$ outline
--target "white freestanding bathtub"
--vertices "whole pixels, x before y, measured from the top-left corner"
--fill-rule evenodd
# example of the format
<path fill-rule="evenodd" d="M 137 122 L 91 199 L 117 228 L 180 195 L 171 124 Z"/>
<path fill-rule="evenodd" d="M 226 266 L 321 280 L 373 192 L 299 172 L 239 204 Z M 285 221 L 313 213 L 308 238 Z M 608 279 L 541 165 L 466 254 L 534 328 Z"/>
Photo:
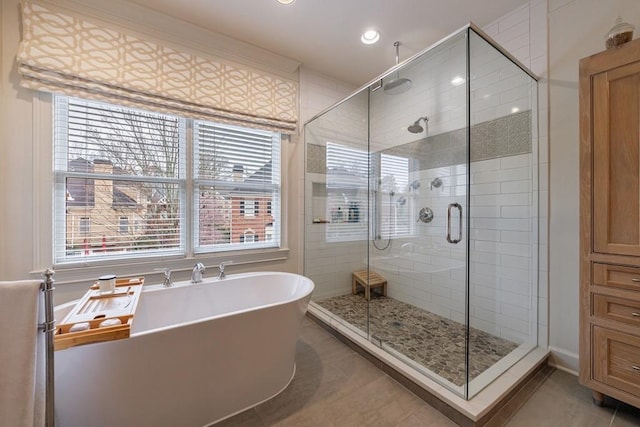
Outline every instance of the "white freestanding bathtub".
<path fill-rule="evenodd" d="M 314 287 L 312 280 L 299 275 L 284 273 L 263 272 L 233 275 L 221 280 L 213 279 L 196 285 L 183 283 L 171 288 L 151 285 L 141 293 L 130 338 L 69 348 L 55 353 L 55 403 L 56 425 L 62 427 L 163 426 L 198 427 L 211 424 L 272 398 L 286 388 L 295 373 L 295 352 L 300 326 Z M 65 307 L 56 307 L 57 315 L 64 316 Z"/>

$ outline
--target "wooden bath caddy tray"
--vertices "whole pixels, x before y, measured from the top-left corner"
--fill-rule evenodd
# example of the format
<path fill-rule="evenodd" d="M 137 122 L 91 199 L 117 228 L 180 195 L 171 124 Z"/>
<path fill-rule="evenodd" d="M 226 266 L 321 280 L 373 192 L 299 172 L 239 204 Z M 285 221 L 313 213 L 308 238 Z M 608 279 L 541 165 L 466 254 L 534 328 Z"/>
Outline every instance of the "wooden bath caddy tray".
<path fill-rule="evenodd" d="M 70 347 L 92 343 L 116 340 L 129 337 L 134 315 L 144 282 L 144 277 L 137 278 L 122 278 L 116 280 L 116 289 L 111 293 L 100 293 L 97 283 L 92 285 L 89 290 L 57 327 L 54 337 L 54 350 L 62 350 Z M 89 329 L 71 332 L 70 330 L 75 324 L 84 322 L 89 323 Z M 99 327 L 100 323 L 110 319 L 118 319 L 121 323 L 116 325 Z"/>

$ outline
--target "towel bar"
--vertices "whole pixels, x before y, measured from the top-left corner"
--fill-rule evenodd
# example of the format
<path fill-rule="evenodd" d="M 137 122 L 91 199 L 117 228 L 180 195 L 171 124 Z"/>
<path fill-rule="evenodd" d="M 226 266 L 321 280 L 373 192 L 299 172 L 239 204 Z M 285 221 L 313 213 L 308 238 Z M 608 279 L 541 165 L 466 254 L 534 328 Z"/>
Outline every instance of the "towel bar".
<path fill-rule="evenodd" d="M 47 269 L 43 274 L 44 278 L 41 288 L 44 294 L 44 302 L 45 318 L 44 322 L 38 325 L 38 330 L 45 333 L 46 360 L 45 383 L 45 427 L 54 427 L 54 344 L 55 322 L 53 311 L 53 292 L 55 288 L 53 287 L 54 281 L 53 276 L 55 272 L 51 269 Z"/>

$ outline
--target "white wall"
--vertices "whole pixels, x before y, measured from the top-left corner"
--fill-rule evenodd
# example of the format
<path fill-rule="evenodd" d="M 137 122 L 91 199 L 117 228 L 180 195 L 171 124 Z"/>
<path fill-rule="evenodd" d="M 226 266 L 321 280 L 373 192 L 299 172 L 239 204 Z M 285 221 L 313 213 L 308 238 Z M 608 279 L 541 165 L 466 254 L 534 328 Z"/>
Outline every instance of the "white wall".
<path fill-rule="evenodd" d="M 33 113 L 32 92 L 18 88 L 15 57 L 20 36 L 19 31 L 18 1 L 2 1 L 2 33 L 0 37 L 2 62 L 1 77 L 1 112 L 2 126 L 0 130 L 0 192 L 0 253 L 0 278 L 4 280 L 26 278 L 32 269 L 34 232 L 32 193 L 33 195 Z"/>
<path fill-rule="evenodd" d="M 0 77 L 0 103 L 0 171 L 4 170 L 7 155 L 5 145 L 1 141 L 5 141 L 5 115 L 4 88 L 6 84 L 4 77 L 5 73 L 4 66 L 4 52 L 6 51 L 5 44 L 6 38 L 4 34 L 5 30 L 4 19 L 4 6 L 0 4 Z M 3 190 L 0 194 L 0 233 L 4 228 L 4 213 L 6 204 Z M 4 240 L 0 236 L 0 277 L 3 277 L 4 265 L 4 249 L 5 245 Z M 5 189 L 5 175 L 0 172 L 0 189 Z"/>
<path fill-rule="evenodd" d="M 549 288 L 550 314 L 549 343 L 553 356 L 553 363 L 574 372 L 578 370 L 579 298 L 579 123 L 578 100 L 578 60 L 605 49 L 605 35 L 614 24 L 617 16 L 635 25 L 634 39 L 640 32 L 640 7 L 637 0 L 549 0 L 549 92 L 550 124 L 550 189 L 549 264 Z"/>

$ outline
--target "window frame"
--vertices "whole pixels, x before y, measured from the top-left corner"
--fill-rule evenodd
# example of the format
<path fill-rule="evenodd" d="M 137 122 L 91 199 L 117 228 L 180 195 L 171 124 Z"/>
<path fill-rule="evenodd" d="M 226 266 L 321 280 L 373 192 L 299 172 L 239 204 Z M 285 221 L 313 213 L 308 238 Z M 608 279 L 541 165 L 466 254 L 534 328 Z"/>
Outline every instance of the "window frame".
<path fill-rule="evenodd" d="M 215 263 L 233 256 L 234 262 L 246 263 L 287 260 L 289 251 L 286 238 L 287 234 L 285 227 L 286 222 L 287 189 L 285 177 L 287 172 L 285 158 L 286 138 L 279 138 L 279 206 L 272 208 L 280 211 L 279 242 L 277 246 L 272 245 L 273 239 L 263 239 L 258 246 L 252 248 L 236 247 L 223 251 L 215 248 L 209 251 L 194 252 L 197 230 L 195 230 L 193 217 L 198 214 L 193 202 L 193 189 L 195 181 L 193 168 L 194 158 L 193 119 L 187 119 L 187 149 L 185 154 L 187 162 L 184 188 L 180 189 L 185 208 L 182 221 L 184 232 L 185 247 L 182 253 L 166 254 L 153 253 L 132 257 L 117 257 L 105 259 L 83 258 L 79 260 L 56 262 L 53 253 L 53 249 L 41 251 L 34 259 L 34 265 L 42 265 L 38 260 L 49 260 L 48 265 L 71 272 L 80 271 L 80 266 L 85 271 L 100 271 L 109 266 L 118 266 L 124 269 L 123 274 L 132 269 L 137 275 L 141 269 L 133 267 L 132 261 L 136 261 L 135 265 L 155 265 L 161 259 L 164 265 L 170 265 L 173 271 L 190 269 L 189 265 L 195 259 Z M 53 125 L 55 103 L 54 96 L 47 94 L 39 94 L 39 106 L 49 106 L 48 114 L 42 114 L 50 117 Z M 51 224 L 52 235 L 50 248 L 54 248 L 54 215 L 41 215 L 39 223 L 42 228 L 47 228 Z M 43 138 L 38 138 L 52 148 L 47 157 L 53 165 L 55 144 L 50 144 L 54 137 L 54 131 L 50 133 L 42 132 Z M 53 184 L 43 185 L 40 193 L 50 192 L 51 185 L 59 185 L 59 179 L 54 179 Z M 273 231 L 273 225 L 267 224 Z M 129 227 L 133 226 L 129 220 Z"/>
<path fill-rule="evenodd" d="M 249 137 L 257 145 L 269 146 L 268 153 L 256 151 L 250 155 L 245 152 L 246 163 L 241 165 L 230 162 L 225 172 L 224 167 L 212 175 L 200 172 L 196 164 L 191 169 L 193 173 L 193 184 L 195 191 L 191 191 L 197 206 L 200 202 L 199 198 L 203 189 L 210 191 L 214 189 L 229 198 L 233 206 L 230 213 L 232 217 L 237 211 L 239 218 L 251 222 L 255 227 L 256 221 L 267 220 L 259 215 L 259 202 L 263 197 L 280 202 L 269 223 L 264 223 L 265 229 L 270 223 L 273 227 L 275 217 L 281 219 L 275 228 L 277 235 L 277 239 L 257 241 L 252 250 L 259 248 L 266 250 L 286 247 L 284 225 L 286 220 L 285 211 L 285 183 L 283 179 L 285 173 L 285 164 L 282 160 L 284 155 L 284 142 L 282 136 L 273 132 L 262 130 L 255 130 Z M 193 133 L 194 149 L 206 151 L 210 147 L 205 144 L 195 144 L 200 138 L 209 139 L 218 132 L 233 139 L 240 134 L 245 134 L 248 129 L 234 125 L 222 124 L 194 120 Z M 213 250 L 227 252 L 247 250 L 242 238 L 243 234 L 237 230 L 230 230 L 230 244 L 198 243 L 200 227 L 196 225 L 192 247 L 196 255 Z M 277 162 L 280 175 L 273 175 L 274 165 Z M 232 147 L 239 148 L 233 144 L 221 147 L 221 152 Z M 190 157 L 196 162 L 200 159 L 197 152 Z M 197 225 L 200 219 L 197 215 L 193 215 L 193 220 Z M 270 175 L 272 181 L 259 179 Z M 256 156 L 262 159 L 259 163 L 255 163 Z M 270 174 L 265 176 L 265 170 L 271 170 Z M 253 213 L 253 216 L 248 216 L 246 212 Z M 224 135 L 221 139 L 226 140 Z"/>
<path fill-rule="evenodd" d="M 53 157 L 52 170 L 54 181 L 52 198 L 55 212 L 52 219 L 54 237 L 52 244 L 54 265 L 79 264 L 87 265 L 97 262 L 116 264 L 156 256 L 177 256 L 187 253 L 187 232 L 183 229 L 188 225 L 185 221 L 184 214 L 186 204 L 185 191 L 188 171 L 187 124 L 189 119 L 127 106 L 110 104 L 103 102 L 60 95 L 54 95 L 52 102 L 53 122 L 63 119 L 65 124 L 59 129 L 54 126 L 52 150 Z M 79 252 L 67 246 L 68 196 L 68 183 L 69 179 L 90 181 L 96 185 L 98 181 L 110 181 L 113 187 L 118 182 L 143 183 L 155 186 L 168 185 L 174 186 L 179 193 L 178 202 L 179 221 L 181 229 L 177 235 L 177 244 L 173 247 L 157 249 L 153 251 L 130 252 L 127 256 L 112 252 L 102 252 L 87 254 L 86 243 L 81 257 L 74 257 Z M 75 125 L 84 120 L 88 121 L 94 112 L 117 121 L 116 117 L 120 112 L 110 113 L 108 108 L 130 110 L 134 116 L 143 116 L 148 113 L 152 116 L 165 117 L 176 120 L 177 144 L 179 155 L 176 168 L 176 176 L 168 177 L 151 174 L 126 174 L 122 171 L 117 172 L 114 167 L 111 174 L 96 170 L 89 169 L 78 171 L 69 168 L 71 162 L 68 152 L 72 140 L 66 124 L 70 123 L 70 107 L 72 99 L 77 110 L 74 115 Z M 119 218 L 122 213 L 119 206 L 114 206 L 110 201 L 113 211 L 104 215 L 111 216 L 112 221 L 106 224 L 115 231 L 114 237 L 119 237 Z M 72 207 L 74 211 L 81 211 L 87 208 L 91 209 L 96 207 L 95 193 L 92 203 L 83 208 L 82 206 Z M 110 162 L 82 159 L 93 165 L 111 165 Z M 93 227 L 96 211 L 82 216 L 90 216 Z M 84 149 L 88 151 L 94 149 L 92 144 L 88 144 Z M 95 248 L 97 239 L 94 235 L 93 243 Z M 90 237 L 88 245 L 92 246 Z M 61 198 L 64 190 L 65 198 Z M 104 145 L 98 144 L 98 149 Z"/>

